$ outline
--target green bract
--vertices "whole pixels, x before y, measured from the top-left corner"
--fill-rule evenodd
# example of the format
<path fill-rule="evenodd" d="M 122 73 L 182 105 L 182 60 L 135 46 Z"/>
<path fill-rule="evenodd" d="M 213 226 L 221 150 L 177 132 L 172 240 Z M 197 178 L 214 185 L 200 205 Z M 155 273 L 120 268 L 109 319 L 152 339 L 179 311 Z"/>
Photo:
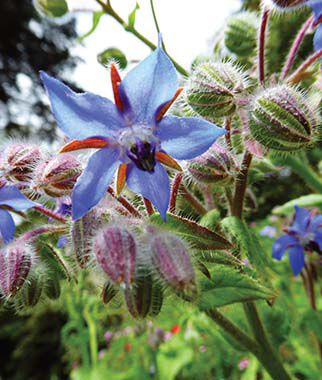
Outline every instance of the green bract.
<path fill-rule="evenodd" d="M 245 90 L 247 86 L 247 81 L 244 74 L 239 67 L 230 62 L 206 62 L 198 65 L 194 70 L 191 76 L 190 84 L 187 90 L 187 103 L 199 114 L 211 120 L 219 117 L 230 116 L 237 110 L 237 99 Z"/>
<path fill-rule="evenodd" d="M 264 146 L 278 151 L 291 152 L 306 148 L 312 145 L 316 139 L 318 131 L 318 114 L 310 104 L 306 96 L 299 90 L 290 86 L 282 85 L 264 91 L 254 100 L 250 114 L 250 130 L 253 138 Z"/>

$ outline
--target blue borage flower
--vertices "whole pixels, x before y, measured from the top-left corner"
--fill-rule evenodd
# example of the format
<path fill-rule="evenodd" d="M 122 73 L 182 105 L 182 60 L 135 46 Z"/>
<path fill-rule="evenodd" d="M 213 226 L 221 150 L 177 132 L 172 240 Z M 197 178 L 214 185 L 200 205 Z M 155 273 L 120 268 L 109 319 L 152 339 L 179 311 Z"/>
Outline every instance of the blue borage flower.
<path fill-rule="evenodd" d="M 3 184 L 5 183 L 0 183 L 0 241 L 2 240 L 6 244 L 13 239 L 15 231 L 15 224 L 13 219 L 8 210 L 23 211 L 35 206 L 37 204 L 29 200 L 14 186 Z"/>
<path fill-rule="evenodd" d="M 108 99 L 89 93 L 77 94 L 61 82 L 41 71 L 41 77 L 48 93 L 53 113 L 59 128 L 74 140 L 62 148 L 63 152 L 86 148 L 99 148 L 90 158 L 87 166 L 77 182 L 72 195 L 72 216 L 75 221 L 84 215 L 102 199 L 115 173 L 118 169 L 116 184 L 118 194 L 126 183 L 131 190 L 150 200 L 164 218 L 169 204 L 170 186 L 167 171 L 161 164 L 177 169 L 181 168 L 175 160 L 187 160 L 195 158 L 209 149 L 216 139 L 224 134 L 225 130 L 199 118 L 187 117 L 163 116 L 181 91 L 178 87 L 178 82 L 175 66 L 159 46 L 154 52 L 133 69 L 121 80 L 115 65 L 111 64 L 111 75 L 115 104 Z"/>
<path fill-rule="evenodd" d="M 313 39 L 315 51 L 316 50 L 318 50 L 322 49 L 322 27 L 321 23 L 322 19 L 322 0 L 309 0 L 307 3 L 311 8 L 314 14 L 314 21 L 313 25 L 317 27 L 314 36 L 314 41 Z"/>
<path fill-rule="evenodd" d="M 281 260 L 286 251 L 288 251 L 290 262 L 294 275 L 298 275 L 302 270 L 305 264 L 305 260 L 304 253 L 306 249 L 322 251 L 322 214 L 314 216 L 306 209 L 295 205 L 295 215 L 293 223 L 284 235 L 280 236 L 274 243 L 272 249 L 272 254 L 275 259 Z"/>

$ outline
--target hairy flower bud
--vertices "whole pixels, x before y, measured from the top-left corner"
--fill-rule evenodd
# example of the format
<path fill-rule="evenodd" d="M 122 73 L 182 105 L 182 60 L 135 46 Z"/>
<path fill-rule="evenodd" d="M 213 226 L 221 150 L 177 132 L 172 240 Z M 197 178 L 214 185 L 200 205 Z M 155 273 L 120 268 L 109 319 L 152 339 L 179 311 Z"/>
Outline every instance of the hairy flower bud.
<path fill-rule="evenodd" d="M 34 175 L 35 188 L 40 188 L 48 195 L 52 197 L 62 197 L 70 194 L 76 182 L 82 171 L 81 163 L 74 156 L 67 154 L 59 154 L 40 164 L 37 168 Z"/>
<path fill-rule="evenodd" d="M 208 62 L 197 65 L 192 74 L 186 96 L 187 102 L 195 112 L 209 119 L 214 119 L 220 117 L 232 115 L 236 110 L 239 96 L 244 92 L 247 86 L 247 82 L 245 76 L 239 67 L 230 62 L 218 62 L 216 63 Z"/>
<path fill-rule="evenodd" d="M 175 235 L 167 232 L 163 232 L 151 237 L 151 251 L 152 263 L 157 272 L 165 282 L 167 284 L 175 290 L 179 292 L 191 289 L 194 286 L 195 274 L 194 270 L 188 250 L 182 240 Z"/>
<path fill-rule="evenodd" d="M 217 185 L 225 185 L 229 183 L 233 177 L 236 167 L 232 154 L 226 149 L 219 144 L 215 144 L 210 150 L 201 156 L 195 159 L 190 161 L 188 166 L 188 170 L 194 179 L 202 183 L 214 183 Z"/>
<path fill-rule="evenodd" d="M 96 207 L 86 214 L 81 218 L 73 222 L 71 230 L 71 234 L 73 246 L 73 250 L 75 253 L 77 262 L 81 268 L 85 268 L 89 262 L 92 255 L 92 251 L 93 239 L 97 232 L 102 226 L 103 221 L 101 213 Z"/>
<path fill-rule="evenodd" d="M 64 16 L 68 11 L 68 5 L 66 0 L 34 0 L 34 5 L 36 9 L 40 12 L 40 14 L 45 16 L 55 18 Z"/>
<path fill-rule="evenodd" d="M 35 167 L 41 158 L 41 153 L 38 147 L 28 144 L 16 143 L 8 146 L 5 150 L 1 158 L 0 169 L 7 178 L 11 181 L 17 181 L 26 182 L 30 180 L 32 172 Z"/>
<path fill-rule="evenodd" d="M 155 282 L 150 274 L 148 269 L 144 268 L 140 268 L 140 269 L 136 275 L 134 283 L 131 287 L 127 287 L 125 290 L 125 298 L 128 309 L 131 315 L 135 318 L 144 318 L 148 315 L 155 316 L 160 312 L 162 306 L 163 300 L 163 293 L 160 285 Z"/>
<path fill-rule="evenodd" d="M 126 228 L 113 225 L 106 227 L 98 233 L 94 241 L 93 249 L 97 262 L 113 283 L 120 284 L 124 283 L 129 284 L 133 283 L 135 272 L 135 267 L 137 252 L 137 247 L 135 239 L 132 233 L 127 230 Z"/>
<path fill-rule="evenodd" d="M 278 8 L 287 9 L 292 8 L 305 5 L 305 2 L 306 4 L 308 0 L 271 0 L 275 6 L 276 5 Z"/>
<path fill-rule="evenodd" d="M 32 307 L 36 305 L 39 301 L 42 294 L 43 289 L 44 285 L 43 280 L 44 279 L 40 278 L 33 277 L 28 280 L 28 284 L 27 284 L 22 288 L 21 295 L 20 303 L 24 306 L 28 307 Z"/>
<path fill-rule="evenodd" d="M 242 12 L 229 18 L 226 28 L 224 37 L 225 45 L 230 51 L 240 57 L 247 57 L 251 56 L 255 53 L 257 45 L 257 38 L 259 21 L 257 15 L 253 12 Z"/>
<path fill-rule="evenodd" d="M 24 284 L 29 274 L 34 261 L 33 253 L 27 245 L 15 243 L 4 247 L 0 251 L 0 293 L 7 297 L 14 296 L 17 292 Z"/>
<path fill-rule="evenodd" d="M 315 142 L 318 132 L 318 125 L 317 112 L 312 108 L 303 93 L 293 87 L 282 85 L 273 88 L 267 89 L 256 98 L 253 104 L 250 114 L 250 121 L 249 126 L 253 138 L 264 146 L 279 151 L 294 151 L 307 148 Z"/>

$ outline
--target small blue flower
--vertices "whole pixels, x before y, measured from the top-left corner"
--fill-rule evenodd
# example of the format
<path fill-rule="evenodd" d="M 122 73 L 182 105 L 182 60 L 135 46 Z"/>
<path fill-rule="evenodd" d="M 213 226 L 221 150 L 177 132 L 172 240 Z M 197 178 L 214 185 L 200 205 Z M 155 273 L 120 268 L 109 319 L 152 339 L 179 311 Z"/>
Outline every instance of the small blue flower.
<path fill-rule="evenodd" d="M 304 258 L 305 249 L 320 251 L 322 250 L 322 214 L 314 216 L 306 209 L 295 205 L 295 215 L 293 223 L 284 235 L 280 236 L 274 243 L 272 249 L 272 254 L 275 259 L 281 260 L 286 251 L 288 251 L 290 263 L 295 276 L 301 272 L 305 264 L 305 256 Z"/>
<path fill-rule="evenodd" d="M 274 238 L 276 235 L 276 231 L 277 233 L 276 227 L 270 226 L 268 225 L 266 226 L 259 232 L 260 236 L 267 236 L 271 238 Z"/>
<path fill-rule="evenodd" d="M 105 98 L 89 93 L 76 93 L 61 82 L 42 72 L 41 76 L 49 96 L 52 109 L 58 125 L 73 140 L 60 151 L 69 151 L 84 148 L 99 148 L 90 158 L 87 166 L 75 185 L 72 196 L 72 215 L 74 220 L 79 219 L 100 201 L 106 192 L 118 168 L 116 184 L 119 191 L 126 183 L 130 189 L 151 201 L 165 219 L 170 197 L 170 186 L 167 172 L 161 163 L 174 168 L 179 167 L 175 160 L 187 160 L 197 157 L 209 149 L 216 139 L 224 134 L 225 130 L 199 118 L 189 117 L 163 116 L 178 94 L 178 81 L 175 67 L 160 46 L 121 80 L 115 66 L 111 65 L 111 74 L 115 103 Z"/>
<path fill-rule="evenodd" d="M 314 47 L 316 51 L 322 49 L 322 27 L 321 23 L 322 19 L 322 0 L 309 0 L 307 4 L 308 5 L 310 6 L 314 14 L 314 21 L 313 25 L 317 27 L 314 36 Z"/>
<path fill-rule="evenodd" d="M 30 208 L 35 206 L 36 204 L 25 197 L 15 186 L 7 185 L 2 183 L 0 186 L 0 241 L 2 240 L 6 244 L 13 239 L 15 231 L 15 224 L 13 219 L 8 210 L 22 211 Z"/>

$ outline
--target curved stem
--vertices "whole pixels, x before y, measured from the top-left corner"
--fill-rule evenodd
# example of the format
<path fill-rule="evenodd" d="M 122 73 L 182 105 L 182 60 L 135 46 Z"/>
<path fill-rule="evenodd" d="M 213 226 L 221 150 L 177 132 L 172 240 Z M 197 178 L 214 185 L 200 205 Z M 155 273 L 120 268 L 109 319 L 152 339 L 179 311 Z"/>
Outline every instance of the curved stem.
<path fill-rule="evenodd" d="M 176 206 L 176 202 L 180 186 L 183 178 L 183 174 L 181 173 L 177 173 L 174 178 L 170 198 L 169 208 L 169 212 L 174 213 L 175 213 Z"/>
<path fill-rule="evenodd" d="M 305 71 L 315 62 L 322 56 L 322 49 L 321 49 L 309 56 L 307 59 L 292 75 L 287 78 L 287 82 L 291 84 L 295 84 L 299 82 L 303 77 L 305 75 Z"/>
<path fill-rule="evenodd" d="M 43 226 L 30 231 L 28 231 L 19 237 L 17 240 L 26 241 L 34 238 L 38 236 L 38 235 L 50 233 L 54 234 L 55 233 L 64 233 L 66 229 L 65 228 L 64 226 L 46 225 Z"/>
<path fill-rule="evenodd" d="M 304 24 L 298 33 L 294 41 L 285 64 L 282 70 L 281 80 L 282 78 L 282 80 L 286 78 L 294 62 L 296 55 L 301 44 L 309 27 L 310 27 L 314 19 L 314 16 L 310 16 Z"/>
<path fill-rule="evenodd" d="M 127 31 L 135 36 L 146 45 L 153 50 L 154 50 L 158 47 L 157 46 L 140 33 L 137 31 L 135 27 L 130 25 L 122 18 L 115 11 L 112 7 L 109 0 L 106 4 L 101 0 L 96 0 L 97 3 L 100 4 L 105 13 L 109 15 L 113 18 Z M 188 76 L 188 72 L 177 62 L 169 55 L 168 55 L 171 60 L 176 68 L 178 72 L 185 76 Z"/>
<path fill-rule="evenodd" d="M 61 215 L 45 207 L 46 206 L 38 205 L 40 206 L 35 206 L 34 209 L 43 214 L 51 218 L 61 222 L 64 223 L 66 223 L 67 220 Z"/>
<path fill-rule="evenodd" d="M 259 34 L 258 49 L 258 71 L 259 81 L 262 86 L 266 85 L 265 84 L 265 49 L 266 31 L 267 29 L 270 12 L 268 8 L 264 8 L 263 10 L 260 28 Z"/>
<path fill-rule="evenodd" d="M 123 197 L 121 196 L 117 197 L 112 187 L 109 187 L 107 191 L 107 192 L 115 198 L 118 202 L 122 204 L 123 207 L 131 214 L 136 217 L 141 218 L 142 216 L 138 210 L 129 202 Z"/>
<path fill-rule="evenodd" d="M 154 210 L 152 204 L 149 200 L 144 197 L 143 196 L 143 201 L 146 208 L 147 213 L 150 217 L 154 212 Z"/>

